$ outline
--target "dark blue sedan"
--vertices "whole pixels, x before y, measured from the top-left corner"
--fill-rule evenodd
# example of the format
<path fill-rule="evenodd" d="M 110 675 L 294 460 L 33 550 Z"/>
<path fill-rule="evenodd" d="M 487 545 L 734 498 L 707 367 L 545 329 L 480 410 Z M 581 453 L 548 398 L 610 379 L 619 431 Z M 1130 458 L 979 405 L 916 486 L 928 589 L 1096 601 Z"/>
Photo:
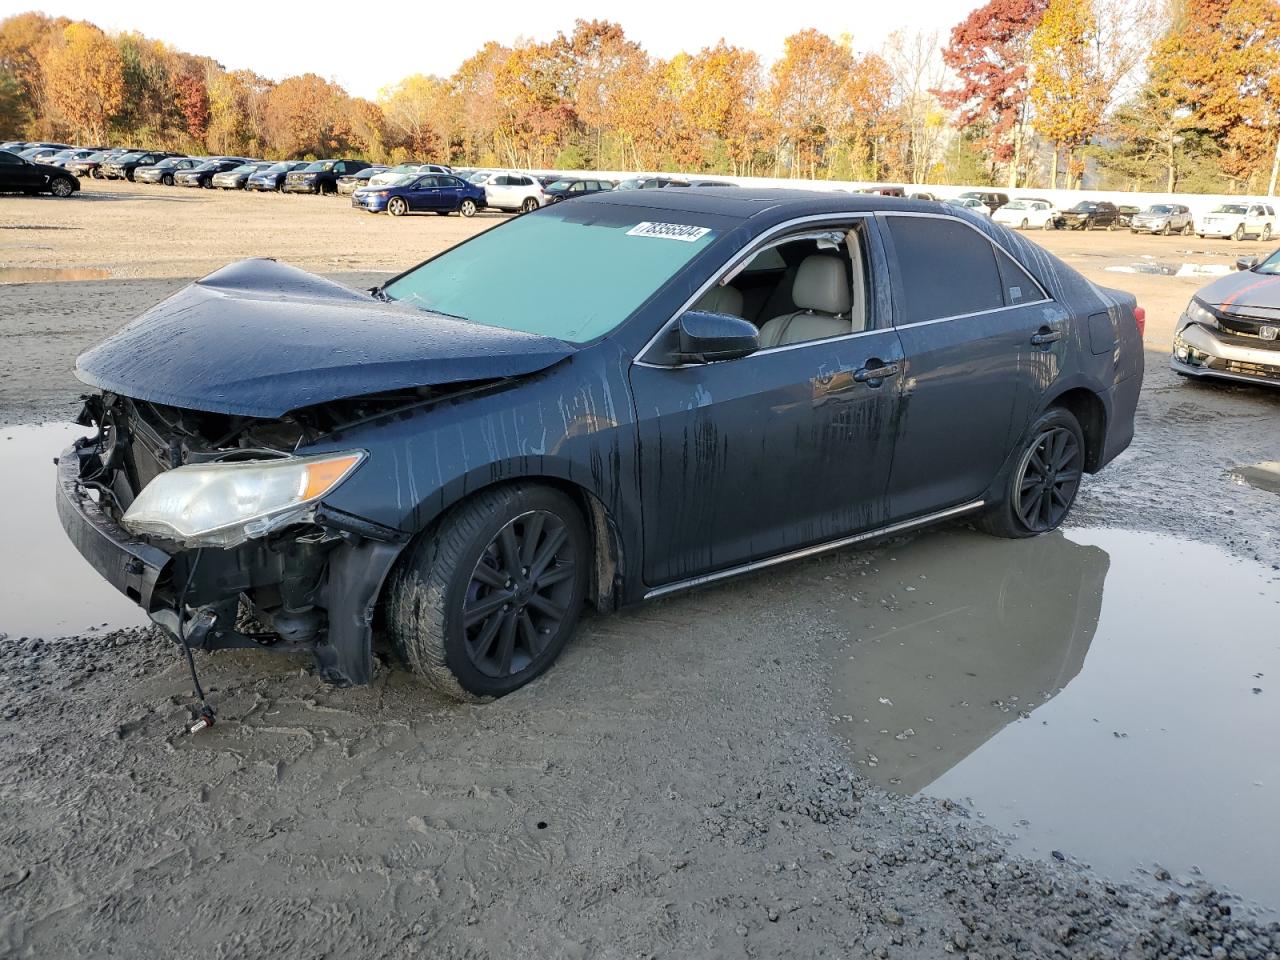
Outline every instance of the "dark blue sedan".
<path fill-rule="evenodd" d="M 77 360 L 76 375 L 94 389 L 78 422 L 90 428 L 58 461 L 59 514 L 74 546 L 184 647 L 311 650 L 321 677 L 338 684 L 371 681 L 375 627 L 425 680 L 457 698 L 501 697 L 546 671 L 571 637 L 585 604 L 601 611 L 964 516 L 1008 539 L 1050 532 L 1066 518 L 1085 475 L 1101 470 L 1131 443 L 1143 370 L 1143 312 L 1130 294 L 1099 287 L 1019 234 L 947 204 L 868 195 L 744 188 L 609 191 L 510 218 L 365 293 L 269 259 L 232 264 L 174 294 Z M 387 190 L 387 201 L 408 196 L 423 174 Z"/>
<path fill-rule="evenodd" d="M 450 175 L 434 174 L 405 174 L 390 182 L 356 189 L 352 195 L 352 206 L 373 213 L 386 212 L 393 216 L 402 216 L 412 212 L 433 212 L 443 216 L 455 211 L 466 217 L 473 217 L 485 204 L 485 192 L 483 187 Z"/>

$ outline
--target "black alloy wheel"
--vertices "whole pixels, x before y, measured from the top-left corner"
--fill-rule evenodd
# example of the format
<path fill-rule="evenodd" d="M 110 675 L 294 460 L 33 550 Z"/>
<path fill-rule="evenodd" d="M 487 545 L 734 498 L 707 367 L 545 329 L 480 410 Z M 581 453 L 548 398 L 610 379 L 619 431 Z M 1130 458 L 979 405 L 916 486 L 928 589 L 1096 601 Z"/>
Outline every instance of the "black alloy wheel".
<path fill-rule="evenodd" d="M 1054 529 L 1062 522 L 1073 503 L 1081 481 L 1084 460 L 1082 447 L 1076 434 L 1064 426 L 1053 426 L 1039 432 L 1022 457 L 1015 474 L 1013 511 L 1028 532 L 1043 533 Z"/>
<path fill-rule="evenodd" d="M 536 510 L 509 521 L 490 542 L 474 567 L 466 592 L 462 615 L 466 654 L 472 666 L 484 676 L 500 679 L 510 678 L 528 669 L 543 655 L 566 619 L 574 593 L 578 558 L 564 520 L 547 510 Z"/>
<path fill-rule="evenodd" d="M 440 692 L 461 701 L 504 696 L 539 676 L 553 664 L 573 634 L 587 597 L 594 556 L 586 521 L 577 503 L 562 491 L 540 485 L 516 483 L 485 489 L 452 509 L 405 551 L 389 586 L 386 613 L 387 632 L 409 667 Z"/>

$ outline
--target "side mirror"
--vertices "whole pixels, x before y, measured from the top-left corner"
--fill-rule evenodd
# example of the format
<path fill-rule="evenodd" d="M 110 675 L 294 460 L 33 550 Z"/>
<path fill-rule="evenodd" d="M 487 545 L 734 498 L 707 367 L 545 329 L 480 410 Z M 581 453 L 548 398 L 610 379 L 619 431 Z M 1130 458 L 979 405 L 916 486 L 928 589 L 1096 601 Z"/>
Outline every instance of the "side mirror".
<path fill-rule="evenodd" d="M 1239 271 L 1247 271 L 1253 269 L 1258 263 L 1260 258 L 1256 256 L 1244 256 L 1236 258 L 1236 269 Z"/>
<path fill-rule="evenodd" d="M 679 322 L 679 347 L 680 359 L 685 362 L 708 362 L 741 358 L 759 350 L 759 332 L 755 325 L 740 317 L 691 309 L 681 316 Z"/>

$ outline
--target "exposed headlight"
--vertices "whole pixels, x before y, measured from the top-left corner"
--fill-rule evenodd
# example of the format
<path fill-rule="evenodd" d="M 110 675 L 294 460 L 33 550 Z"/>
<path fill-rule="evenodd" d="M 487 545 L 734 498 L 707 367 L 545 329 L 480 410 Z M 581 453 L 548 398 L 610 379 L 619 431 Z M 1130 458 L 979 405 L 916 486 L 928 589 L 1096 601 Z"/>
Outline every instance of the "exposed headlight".
<path fill-rule="evenodd" d="M 126 529 L 138 535 L 152 535 L 194 546 L 230 548 L 305 517 L 308 506 L 338 487 L 366 459 L 363 450 L 309 457 L 292 457 L 263 461 L 185 465 L 158 475 L 145 487 L 126 512 L 121 522 Z"/>
<path fill-rule="evenodd" d="M 1215 315 L 1193 298 L 1188 304 L 1184 314 L 1189 320 L 1217 329 L 1218 325 Z"/>

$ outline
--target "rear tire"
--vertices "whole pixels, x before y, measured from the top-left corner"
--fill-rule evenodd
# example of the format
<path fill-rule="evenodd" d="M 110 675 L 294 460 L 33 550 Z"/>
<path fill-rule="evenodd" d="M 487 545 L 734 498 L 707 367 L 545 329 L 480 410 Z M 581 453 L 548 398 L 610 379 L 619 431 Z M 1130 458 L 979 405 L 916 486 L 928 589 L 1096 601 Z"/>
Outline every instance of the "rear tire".
<path fill-rule="evenodd" d="M 1261 242 L 1267 242 L 1271 239 L 1272 231 L 1270 225 L 1265 225 L 1259 237 Z"/>
<path fill-rule="evenodd" d="M 527 197 L 521 204 L 519 210 L 520 213 L 525 214 L 535 211 L 539 208 L 539 204 L 536 198 L 532 197 Z"/>
<path fill-rule="evenodd" d="M 459 212 L 462 217 L 467 218 L 475 216 L 478 210 L 476 202 L 470 198 L 466 198 L 462 202 L 459 208 Z"/>
<path fill-rule="evenodd" d="M 487 489 L 450 511 L 437 526 L 419 537 L 399 563 L 389 591 L 387 620 L 390 636 L 409 666 L 437 690 L 460 701 L 505 696 L 548 670 L 573 633 L 586 598 L 587 574 L 592 562 L 588 531 L 576 503 L 566 494 L 548 487 L 518 483 Z"/>
<path fill-rule="evenodd" d="M 1027 431 L 1019 447 L 1020 453 L 1006 481 L 1001 499 L 977 523 L 984 531 L 994 536 L 1013 539 L 1030 537 L 1056 529 L 1067 516 L 1078 492 L 1083 472 L 1085 447 L 1083 432 L 1075 416 L 1063 408 L 1052 408 L 1036 420 Z"/>
<path fill-rule="evenodd" d="M 70 197 L 75 192 L 75 186 L 73 181 L 65 177 L 55 177 L 50 184 L 50 191 L 55 197 L 62 198 Z"/>
<path fill-rule="evenodd" d="M 1182 235 L 1188 237 L 1192 235 L 1194 231 L 1193 224 L 1188 222 L 1181 231 Z"/>
<path fill-rule="evenodd" d="M 169 186 L 174 186 L 174 177 L 170 174 L 163 174 L 161 180 L 162 185 Z"/>

